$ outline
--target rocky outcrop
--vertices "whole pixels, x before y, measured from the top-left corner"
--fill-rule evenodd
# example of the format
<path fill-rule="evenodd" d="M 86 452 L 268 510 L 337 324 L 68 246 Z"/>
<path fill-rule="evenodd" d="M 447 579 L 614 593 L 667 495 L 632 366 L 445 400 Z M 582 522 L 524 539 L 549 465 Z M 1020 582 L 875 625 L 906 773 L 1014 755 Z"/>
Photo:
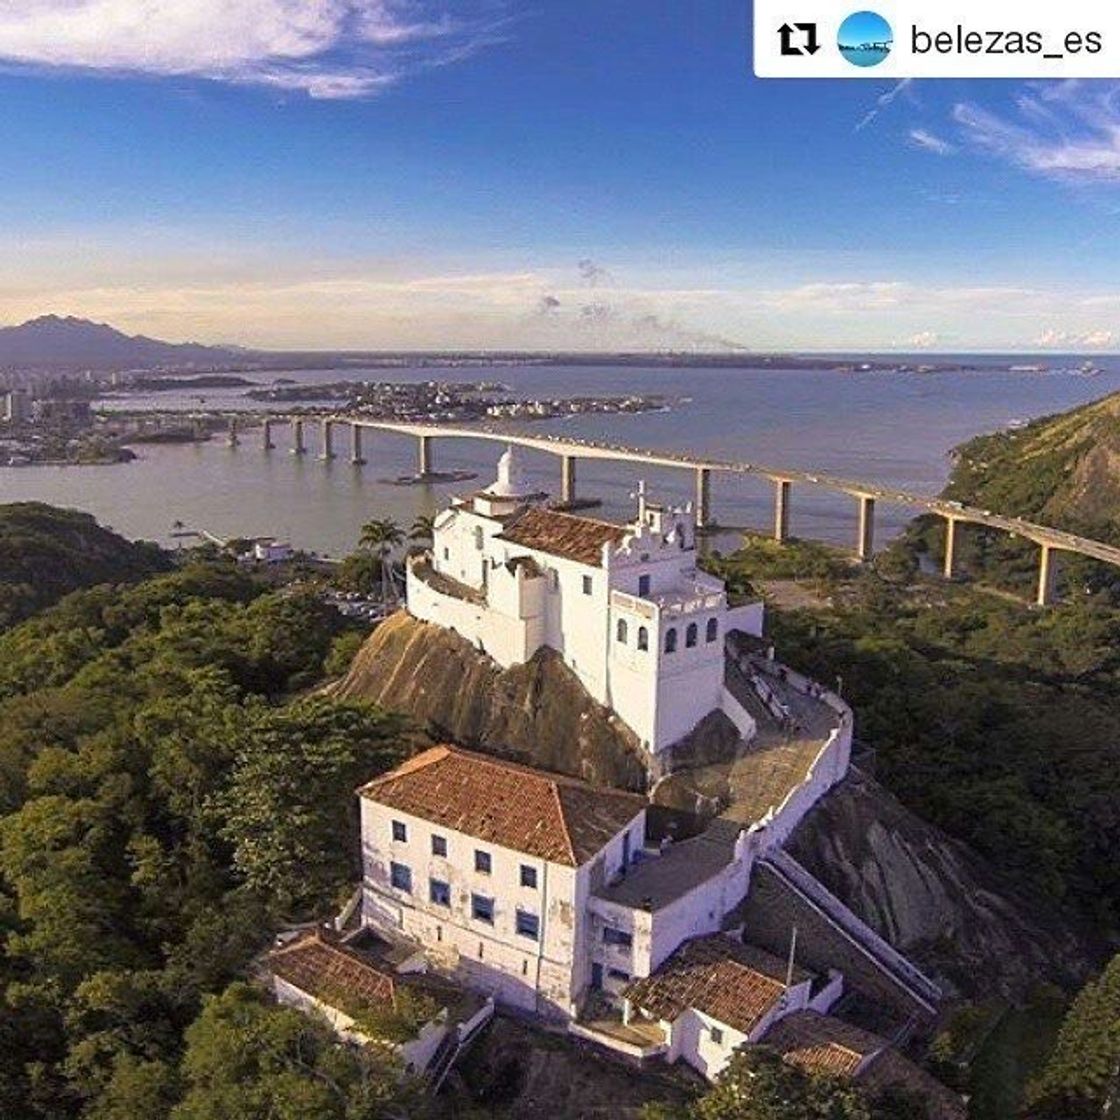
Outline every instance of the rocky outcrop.
<path fill-rule="evenodd" d="M 659 1102 L 680 1108 L 702 1085 L 682 1063 L 672 1069 L 652 1065 L 639 1071 L 603 1057 L 594 1047 L 581 1045 L 574 1039 L 532 1029 L 526 1024 L 497 1016 L 447 1081 L 447 1091 L 456 1112 L 477 1109 L 479 1115 L 503 1116 L 511 1120 L 582 1120 L 593 1117 L 610 1117 L 614 1120 L 638 1120 L 646 1103 Z"/>
<path fill-rule="evenodd" d="M 379 626 L 359 652 L 345 678 L 329 690 L 339 698 L 360 697 L 411 716 L 437 738 L 485 750 L 519 762 L 575 776 L 596 784 L 644 792 L 647 778 L 644 754 L 634 733 L 610 711 L 592 699 L 558 654 L 548 649 L 539 650 L 529 662 L 504 670 L 453 631 L 417 620 L 402 611 Z"/>
<path fill-rule="evenodd" d="M 1043 978 L 1070 989 L 1081 984 L 1101 951 L 1076 924 L 1038 898 L 1017 892 L 976 853 L 915 816 L 875 782 L 855 772 L 806 815 L 786 846 L 791 855 L 875 931 L 947 987 L 965 996 L 990 996 L 995 989 L 1012 999 L 1021 997 Z"/>

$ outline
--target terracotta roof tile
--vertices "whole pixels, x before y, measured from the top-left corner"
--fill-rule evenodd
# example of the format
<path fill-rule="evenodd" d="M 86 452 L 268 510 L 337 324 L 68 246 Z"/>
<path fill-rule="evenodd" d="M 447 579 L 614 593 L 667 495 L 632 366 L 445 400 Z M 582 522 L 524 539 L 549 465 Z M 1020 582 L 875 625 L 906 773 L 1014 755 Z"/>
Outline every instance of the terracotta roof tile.
<path fill-rule="evenodd" d="M 537 506 L 531 506 L 506 527 L 496 538 L 538 551 L 574 560 L 590 566 L 601 566 L 603 544 L 619 545 L 629 533 L 625 527 L 603 521 L 575 516 Z"/>
<path fill-rule="evenodd" d="M 487 842 L 569 866 L 581 866 L 595 856 L 608 841 L 624 829 L 647 804 L 642 796 L 615 790 L 594 787 L 580 781 L 449 746 L 433 747 L 364 786 L 359 793 L 378 803 Z"/>
<path fill-rule="evenodd" d="M 887 1048 L 889 1043 L 882 1038 L 835 1018 L 807 1010 L 785 1016 L 767 1032 L 761 1042 L 782 1054 L 786 1061 L 808 1072 L 853 1077 L 867 1059 Z"/>
<path fill-rule="evenodd" d="M 763 951 L 719 934 L 688 941 L 663 963 L 654 974 L 629 986 L 623 994 L 637 1007 L 654 1018 L 672 1021 L 691 1008 L 748 1035 L 769 1010 L 779 1002 L 785 990 L 786 964 Z M 795 982 L 806 979 L 808 974 L 795 968 Z"/>
<path fill-rule="evenodd" d="M 319 931 L 311 931 L 289 944 L 272 952 L 268 957 L 270 970 L 277 976 L 329 1006 L 344 1010 L 343 1004 L 355 1000 L 365 1003 L 395 1006 L 398 987 L 393 976 L 376 968 L 353 951 L 326 939 Z"/>

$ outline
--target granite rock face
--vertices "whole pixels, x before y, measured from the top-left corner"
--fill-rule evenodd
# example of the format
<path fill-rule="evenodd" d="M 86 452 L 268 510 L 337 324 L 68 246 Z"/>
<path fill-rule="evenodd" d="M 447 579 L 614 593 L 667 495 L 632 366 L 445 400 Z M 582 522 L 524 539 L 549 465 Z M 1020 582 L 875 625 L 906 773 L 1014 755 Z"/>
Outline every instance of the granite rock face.
<path fill-rule="evenodd" d="M 683 1062 L 671 1068 L 652 1065 L 640 1070 L 606 1058 L 592 1045 L 573 1044 L 573 1040 L 535 1030 L 523 1023 L 498 1016 L 449 1077 L 446 1092 L 456 1109 L 476 1115 L 502 1116 L 511 1120 L 586 1120 L 609 1117 L 613 1120 L 639 1120 L 643 1105 L 658 1101 L 681 1111 L 690 1098 L 704 1086 Z"/>
<path fill-rule="evenodd" d="M 419 621 L 401 611 L 378 627 L 359 652 L 346 676 L 329 690 L 339 698 L 363 698 L 412 717 L 436 738 L 487 751 L 514 761 L 575 776 L 595 784 L 644 792 L 647 784 L 645 757 L 635 734 L 609 711 L 590 697 L 556 652 L 540 649 L 529 662 L 504 670 L 453 631 Z"/>
<path fill-rule="evenodd" d="M 1082 984 L 1102 949 L 1076 923 L 1036 896 L 1020 892 L 973 851 L 914 815 L 877 783 L 855 771 L 805 817 L 786 846 L 790 854 L 873 929 L 940 982 L 966 996 L 986 996 L 996 990 L 1013 999 L 1024 996 L 1041 978 L 1068 988 Z"/>

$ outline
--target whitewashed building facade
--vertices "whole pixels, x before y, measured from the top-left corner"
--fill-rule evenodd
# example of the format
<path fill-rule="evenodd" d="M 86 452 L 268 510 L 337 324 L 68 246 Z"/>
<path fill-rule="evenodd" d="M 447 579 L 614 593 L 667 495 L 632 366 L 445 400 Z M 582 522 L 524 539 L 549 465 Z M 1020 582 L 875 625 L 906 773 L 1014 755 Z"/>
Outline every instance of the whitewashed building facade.
<path fill-rule="evenodd" d="M 760 602 L 731 608 L 723 582 L 698 570 L 694 518 L 691 507 L 670 508 L 650 503 L 640 494 L 636 519 L 625 526 L 547 509 L 534 500 L 511 447 L 500 460 L 497 480 L 487 489 L 458 501 L 436 518 L 431 555 L 410 561 L 407 584 L 408 609 L 416 618 L 453 629 L 504 667 L 526 662 L 544 645 L 558 652 L 592 697 L 614 711 L 634 732 L 653 756 L 682 739 L 711 711 L 724 709 L 747 738 L 753 731 L 743 711 L 729 699 L 724 688 L 724 636 L 731 628 L 761 634 L 763 613 Z"/>
<path fill-rule="evenodd" d="M 503 1003 L 552 1018 L 572 1018 L 592 980 L 589 900 L 595 883 L 619 875 L 644 843 L 647 802 L 638 795 L 606 789 L 451 747 L 435 747 L 361 788 L 360 797 L 363 868 L 362 923 L 387 936 L 401 936 L 420 944 L 437 967 Z"/>

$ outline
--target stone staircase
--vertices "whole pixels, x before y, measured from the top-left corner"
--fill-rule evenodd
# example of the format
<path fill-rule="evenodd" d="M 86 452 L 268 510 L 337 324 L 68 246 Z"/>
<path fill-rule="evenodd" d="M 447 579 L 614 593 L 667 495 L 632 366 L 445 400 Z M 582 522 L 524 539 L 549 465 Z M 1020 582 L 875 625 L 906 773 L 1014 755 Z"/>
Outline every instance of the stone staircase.
<path fill-rule="evenodd" d="M 836 968 L 844 973 L 846 984 L 892 1005 L 901 1017 L 935 1018 L 942 998 L 941 989 L 833 895 L 786 852 L 775 848 L 755 865 L 745 915 L 745 938 L 781 955 L 788 952 L 793 927 L 798 929 L 798 958 L 801 964 L 818 971 Z"/>
<path fill-rule="evenodd" d="M 493 1001 L 489 1001 L 490 1013 L 468 1030 L 460 1023 L 456 1023 L 446 1034 L 435 1051 L 426 1071 L 425 1075 L 432 1094 L 437 1092 L 463 1052 L 490 1021 L 493 1015 Z"/>

